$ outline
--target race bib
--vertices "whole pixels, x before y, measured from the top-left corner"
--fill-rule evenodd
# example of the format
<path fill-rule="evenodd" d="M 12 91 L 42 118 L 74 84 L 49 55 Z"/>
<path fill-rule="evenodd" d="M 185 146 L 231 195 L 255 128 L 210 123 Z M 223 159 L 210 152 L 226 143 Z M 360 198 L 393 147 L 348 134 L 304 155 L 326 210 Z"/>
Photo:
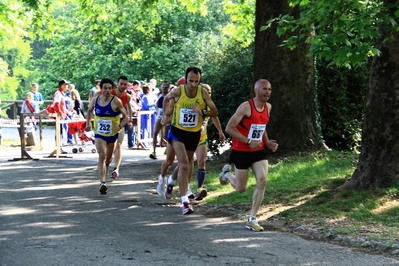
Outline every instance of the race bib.
<path fill-rule="evenodd" d="M 180 111 L 180 117 L 179 124 L 183 127 L 194 127 L 197 125 L 199 118 L 199 114 L 197 113 L 192 109 L 186 109 L 182 108 Z"/>
<path fill-rule="evenodd" d="M 98 120 L 97 123 L 97 133 L 105 135 L 111 134 L 112 132 L 112 121 L 110 120 Z"/>
<path fill-rule="evenodd" d="M 247 137 L 252 140 L 257 140 L 261 141 L 262 139 L 262 137 L 266 129 L 266 125 L 264 124 L 252 124 Z"/>

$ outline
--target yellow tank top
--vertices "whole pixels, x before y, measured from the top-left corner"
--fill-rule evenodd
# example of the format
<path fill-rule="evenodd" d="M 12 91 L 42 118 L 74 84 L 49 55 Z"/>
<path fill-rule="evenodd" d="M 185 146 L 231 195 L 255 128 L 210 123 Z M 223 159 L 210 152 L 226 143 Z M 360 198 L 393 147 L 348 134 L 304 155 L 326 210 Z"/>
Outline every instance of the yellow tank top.
<path fill-rule="evenodd" d="M 206 108 L 206 104 L 203 98 L 202 91 L 202 86 L 197 86 L 196 95 L 192 97 L 190 97 L 186 94 L 185 85 L 180 85 L 180 96 L 175 103 L 174 107 L 174 111 L 172 123 L 173 126 L 186 131 L 192 132 L 196 132 L 200 131 L 202 126 L 204 117 L 193 110 L 191 106 L 195 105 L 199 106 L 202 111 Z"/>

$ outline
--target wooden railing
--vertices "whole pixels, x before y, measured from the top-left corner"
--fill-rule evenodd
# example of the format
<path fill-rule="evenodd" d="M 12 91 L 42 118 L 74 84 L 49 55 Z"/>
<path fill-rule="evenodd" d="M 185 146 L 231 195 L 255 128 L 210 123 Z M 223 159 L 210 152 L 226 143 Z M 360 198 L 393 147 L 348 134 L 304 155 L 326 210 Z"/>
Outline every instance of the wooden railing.
<path fill-rule="evenodd" d="M 2 106 L 0 104 L 0 114 L 2 114 L 1 110 L 7 108 L 12 108 L 12 114 L 13 118 L 5 118 L 0 115 L 0 146 L 1 144 L 1 140 L 2 128 L 11 127 L 15 128 L 19 128 L 21 145 L 21 159 L 32 159 L 32 158 L 25 149 L 25 127 L 23 126 L 25 121 L 25 117 L 30 116 L 34 116 L 38 117 L 38 125 L 39 133 L 40 149 L 42 146 L 42 141 L 43 137 L 42 130 L 43 123 L 55 123 L 56 128 L 56 132 L 59 132 L 60 132 L 60 125 L 64 122 L 58 118 L 56 119 L 48 119 L 43 109 L 40 113 L 34 114 L 20 114 L 19 109 L 23 102 L 22 100 L 2 100 L 0 103 L 9 103 Z M 146 136 L 141 140 L 141 115 L 150 114 L 147 130 L 148 128 L 148 132 L 153 132 L 151 127 L 152 123 L 151 118 L 154 111 L 137 111 L 137 126 L 136 147 L 133 149 L 149 149 L 142 144 L 143 142 L 152 143 L 152 137 Z M 58 139 L 56 136 L 56 149 L 47 157 L 66 157 L 60 155 L 60 141 L 59 134 L 57 133 Z M 48 104 L 52 102 L 51 100 L 44 100 L 44 105 L 46 108 Z M 87 100 L 82 102 L 87 103 Z"/>

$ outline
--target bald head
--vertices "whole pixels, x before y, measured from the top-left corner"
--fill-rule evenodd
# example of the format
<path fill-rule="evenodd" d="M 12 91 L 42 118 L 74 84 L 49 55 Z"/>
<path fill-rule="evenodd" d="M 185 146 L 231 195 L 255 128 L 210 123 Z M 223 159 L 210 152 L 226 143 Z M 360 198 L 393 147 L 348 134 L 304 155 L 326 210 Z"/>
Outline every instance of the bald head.
<path fill-rule="evenodd" d="M 268 80 L 264 79 L 260 79 L 255 83 L 254 87 L 255 99 L 258 101 L 263 102 L 263 103 L 268 101 L 271 95 L 272 89 L 271 84 Z"/>
<path fill-rule="evenodd" d="M 261 79 L 257 80 L 254 86 L 254 89 L 259 90 L 264 89 L 262 88 L 266 88 L 270 89 L 271 87 L 271 83 L 266 79 Z"/>

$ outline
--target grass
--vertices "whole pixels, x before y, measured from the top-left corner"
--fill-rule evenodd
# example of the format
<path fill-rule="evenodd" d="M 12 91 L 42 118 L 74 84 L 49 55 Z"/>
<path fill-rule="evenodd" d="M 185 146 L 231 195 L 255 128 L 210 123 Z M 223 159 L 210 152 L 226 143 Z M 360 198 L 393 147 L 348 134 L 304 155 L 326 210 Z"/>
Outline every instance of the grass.
<path fill-rule="evenodd" d="M 20 140 L 14 140 L 3 138 L 2 138 L 0 147 L 1 149 L 1 146 L 6 147 L 11 146 L 15 146 L 20 145 Z"/>
<path fill-rule="evenodd" d="M 393 184 L 388 188 L 361 191 L 353 190 L 342 190 L 336 189 L 350 178 L 357 165 L 358 154 L 334 151 L 296 154 L 269 160 L 269 172 L 268 181 L 260 214 L 260 218 L 265 220 L 276 214 L 284 218 L 287 223 L 292 224 L 333 228 L 340 234 L 346 235 L 367 237 L 371 239 L 397 240 L 399 236 L 399 206 L 398 202 L 399 190 L 399 183 Z M 212 191 L 205 200 L 204 204 L 223 204 L 230 207 L 239 206 L 248 214 L 251 204 L 252 196 L 255 186 L 255 180 L 251 171 L 249 171 L 248 188 L 246 192 L 239 194 L 230 186 L 220 186 L 218 179 L 218 175 L 222 166 L 228 160 L 223 159 L 207 163 L 207 173 L 206 186 L 208 190 Z M 195 187 L 195 179 L 190 186 Z"/>

